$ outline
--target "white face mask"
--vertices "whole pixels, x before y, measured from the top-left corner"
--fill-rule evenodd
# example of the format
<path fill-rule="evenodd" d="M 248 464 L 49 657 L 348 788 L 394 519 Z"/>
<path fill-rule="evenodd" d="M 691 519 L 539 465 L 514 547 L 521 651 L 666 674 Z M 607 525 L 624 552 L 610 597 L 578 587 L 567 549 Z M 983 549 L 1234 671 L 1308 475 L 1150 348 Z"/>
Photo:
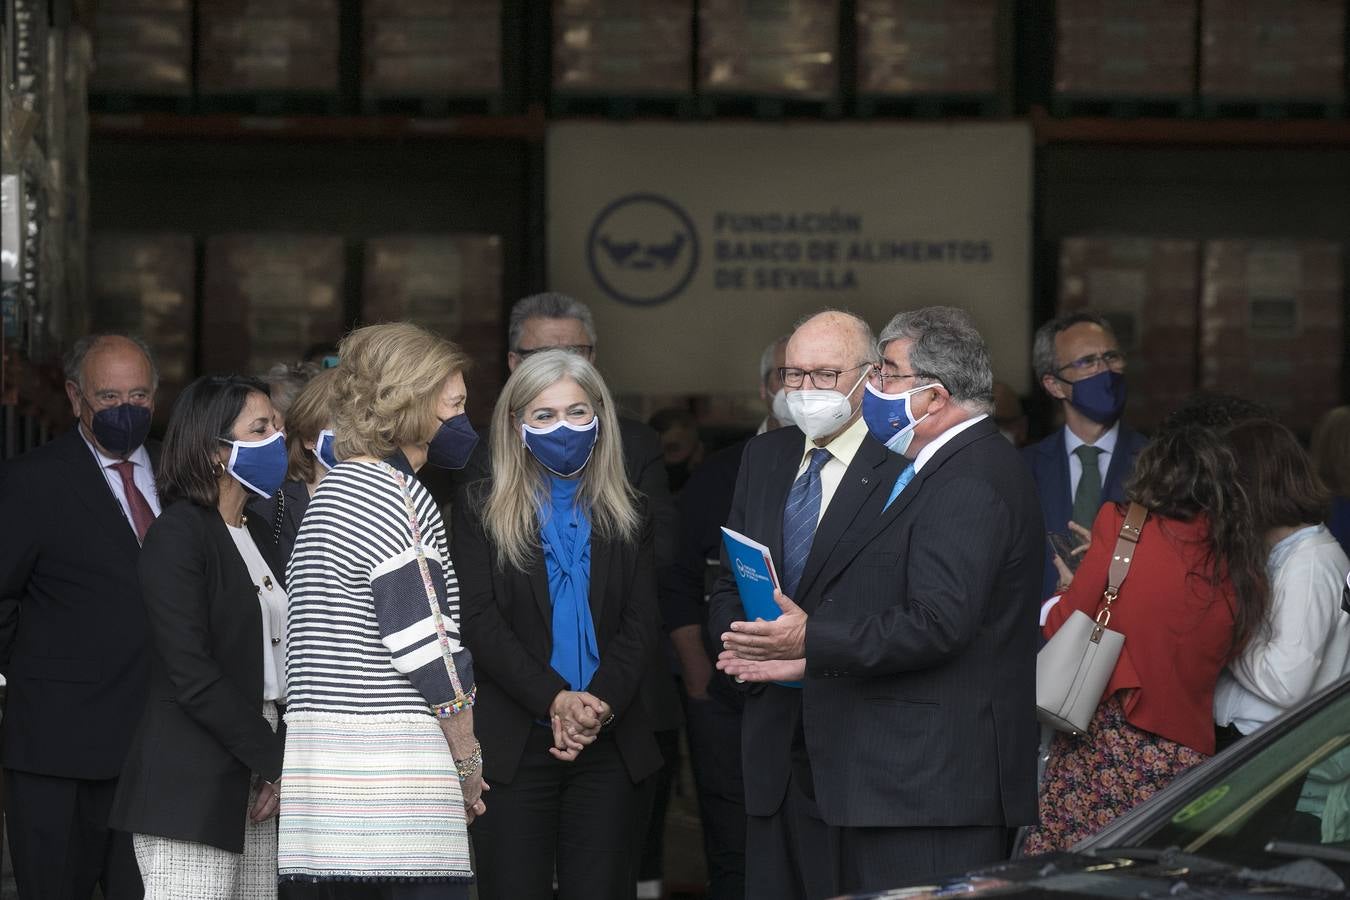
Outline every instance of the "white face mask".
<path fill-rule="evenodd" d="M 787 401 L 787 394 L 786 389 L 781 388 L 772 396 L 771 407 L 771 415 L 781 424 L 786 425 L 793 424 L 792 412 Z"/>
<path fill-rule="evenodd" d="M 863 366 L 864 371 L 847 394 L 834 390 L 808 389 L 796 390 L 787 394 L 787 404 L 793 421 L 805 434 L 808 439 L 816 440 L 839 431 L 854 414 L 848 398 L 867 377 L 869 367 Z"/>

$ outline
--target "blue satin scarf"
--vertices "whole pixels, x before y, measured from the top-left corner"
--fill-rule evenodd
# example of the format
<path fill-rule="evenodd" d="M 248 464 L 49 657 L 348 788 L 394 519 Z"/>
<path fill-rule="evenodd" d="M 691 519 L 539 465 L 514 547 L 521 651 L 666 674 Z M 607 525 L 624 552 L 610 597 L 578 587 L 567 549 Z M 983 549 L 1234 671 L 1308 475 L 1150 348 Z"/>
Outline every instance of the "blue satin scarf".
<path fill-rule="evenodd" d="M 550 503 L 541 510 L 541 534 L 552 609 L 552 650 L 550 665 L 575 691 L 586 690 L 599 664 L 598 646 L 589 601 L 591 546 L 591 526 L 588 515 L 576 504 L 580 480 L 551 477 Z"/>

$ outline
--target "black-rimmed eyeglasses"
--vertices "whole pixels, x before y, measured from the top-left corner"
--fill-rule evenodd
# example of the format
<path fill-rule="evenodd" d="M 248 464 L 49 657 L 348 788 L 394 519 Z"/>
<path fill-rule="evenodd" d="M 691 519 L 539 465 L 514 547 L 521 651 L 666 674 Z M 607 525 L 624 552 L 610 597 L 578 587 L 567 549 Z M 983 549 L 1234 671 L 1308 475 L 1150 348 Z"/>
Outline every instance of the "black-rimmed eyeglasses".
<path fill-rule="evenodd" d="M 778 371 L 780 379 L 785 387 L 794 389 L 801 388 L 808 377 L 816 389 L 830 390 L 835 388 L 840 375 L 874 365 L 870 363 L 865 363 L 858 366 L 843 370 L 825 368 L 813 370 L 805 370 L 793 367 L 780 367 Z"/>

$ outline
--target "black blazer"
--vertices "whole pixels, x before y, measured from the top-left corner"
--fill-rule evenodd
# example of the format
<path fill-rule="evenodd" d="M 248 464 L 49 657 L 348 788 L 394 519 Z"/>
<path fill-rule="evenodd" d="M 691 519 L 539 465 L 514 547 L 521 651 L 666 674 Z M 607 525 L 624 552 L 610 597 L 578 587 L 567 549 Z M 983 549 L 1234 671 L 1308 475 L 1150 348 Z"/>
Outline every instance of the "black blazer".
<path fill-rule="evenodd" d="M 793 746 L 801 728 L 802 690 L 770 684 L 749 689 L 744 709 L 742 747 L 746 810 L 752 816 L 774 815 L 783 801 L 793 763 Z M 750 439 L 740 466 L 728 526 L 768 546 L 778 572 L 782 572 L 782 513 L 804 451 L 805 437 L 797 427 L 784 427 Z M 853 525 L 875 520 L 905 462 L 869 436 L 863 440 L 818 526 L 794 601 L 810 614 L 822 600 L 821 568 Z M 718 645 L 732 622 L 746 617 L 726 555 L 722 552 L 722 571 L 709 602 L 709 634 Z M 851 740 L 843 731 L 834 737 L 838 740 Z"/>
<path fill-rule="evenodd" d="M 258 497 L 248 502 L 248 513 L 250 520 L 256 515 L 270 528 L 270 534 L 275 538 L 276 554 L 284 570 L 292 554 L 296 536 L 311 498 L 307 484 L 288 478 L 279 489 L 283 496 L 283 503 L 279 516 L 276 496 L 265 498 Z"/>
<path fill-rule="evenodd" d="M 0 466 L 0 671 L 8 681 L 8 700 L 0 736 L 0 749 L 4 767 L 55 777 L 100 780 L 118 777 L 146 698 L 148 630 L 136 565 L 141 550 L 133 529 L 76 426 L 54 440 Z M 157 448 L 147 445 L 153 463 Z"/>
<path fill-rule="evenodd" d="M 1012 826 L 1036 822 L 1036 756 L 1035 665 L 1040 581 L 1045 541 L 1034 484 L 1014 449 L 987 418 L 957 434 L 931 458 L 889 508 L 879 516 L 857 520 L 824 563 L 817 581 L 822 600 L 806 626 L 807 675 L 803 690 L 805 734 L 820 812 L 833 826 Z"/>
<path fill-rule="evenodd" d="M 494 547 L 485 534 L 480 513 L 490 485 L 485 480 L 469 487 L 466 502 L 454 504 L 452 555 L 459 583 L 462 637 L 473 654 L 478 693 L 475 708 L 475 730 L 484 749 L 485 779 L 489 782 L 512 782 L 531 729 L 549 720 L 549 707 L 557 693 L 570 687 L 550 666 L 552 605 L 541 548 L 526 571 L 498 567 Z M 630 779 L 636 782 L 657 770 L 662 764 L 646 705 L 639 699 L 639 685 L 657 638 L 657 608 L 651 520 L 643 503 L 643 529 L 639 541 L 630 543 L 592 538 L 589 599 L 601 662 L 588 690 L 611 705 L 616 719 L 611 727 Z"/>
<path fill-rule="evenodd" d="M 255 585 L 218 511 L 180 500 L 166 508 L 147 534 L 139 566 L 153 642 L 149 698 L 118 785 L 110 822 L 116 829 L 208 844 L 231 852 L 242 852 L 250 781 L 254 773 L 271 782 L 281 776 L 284 730 L 274 733 L 260 713 L 263 694 L 262 615 Z M 248 530 L 278 580 L 284 572 L 271 541 L 271 524 L 249 516 Z"/>

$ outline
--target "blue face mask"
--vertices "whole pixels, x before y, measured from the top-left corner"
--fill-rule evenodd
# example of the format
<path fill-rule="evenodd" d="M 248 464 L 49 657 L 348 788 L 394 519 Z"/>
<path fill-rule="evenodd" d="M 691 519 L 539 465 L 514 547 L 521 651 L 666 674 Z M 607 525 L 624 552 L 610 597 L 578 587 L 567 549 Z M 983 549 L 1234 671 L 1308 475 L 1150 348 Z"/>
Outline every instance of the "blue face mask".
<path fill-rule="evenodd" d="M 1126 405 L 1126 385 L 1123 373 L 1107 369 L 1097 374 L 1071 384 L 1070 402 L 1073 407 L 1093 421 L 1105 425 L 1110 425 L 1119 419 Z"/>
<path fill-rule="evenodd" d="M 894 394 L 889 394 L 876 390 L 869 381 L 862 401 L 862 415 L 871 435 L 894 453 L 904 455 L 912 441 L 914 428 L 927 417 L 927 413 L 916 419 L 913 415 L 911 395 L 934 388 L 933 383 Z"/>
<path fill-rule="evenodd" d="M 572 477 L 581 471 L 589 461 L 598 437 L 598 415 L 587 425 L 575 426 L 562 420 L 547 428 L 535 428 L 522 423 L 522 438 L 527 449 L 544 468 L 561 477 Z"/>
<path fill-rule="evenodd" d="M 427 460 L 431 465 L 444 469 L 462 469 L 467 463 L 478 441 L 478 435 L 472 427 L 466 414 L 460 414 L 444 420 L 428 445 Z"/>
<path fill-rule="evenodd" d="M 316 440 L 316 445 L 313 451 L 316 458 L 325 468 L 330 470 L 336 466 L 338 461 L 335 455 L 334 441 L 335 437 L 334 432 L 330 429 L 323 429 Z"/>
<path fill-rule="evenodd" d="M 148 436 L 151 425 L 151 408 L 128 403 L 124 403 L 114 407 L 96 410 L 85 400 L 93 412 L 91 420 L 91 430 L 96 441 L 112 456 L 124 459 L 142 445 Z"/>
<path fill-rule="evenodd" d="M 284 433 L 279 431 L 267 438 L 257 441 L 221 440 L 233 448 L 226 468 L 228 472 L 247 489 L 263 497 L 271 497 L 281 486 L 287 474 L 288 460 Z"/>

